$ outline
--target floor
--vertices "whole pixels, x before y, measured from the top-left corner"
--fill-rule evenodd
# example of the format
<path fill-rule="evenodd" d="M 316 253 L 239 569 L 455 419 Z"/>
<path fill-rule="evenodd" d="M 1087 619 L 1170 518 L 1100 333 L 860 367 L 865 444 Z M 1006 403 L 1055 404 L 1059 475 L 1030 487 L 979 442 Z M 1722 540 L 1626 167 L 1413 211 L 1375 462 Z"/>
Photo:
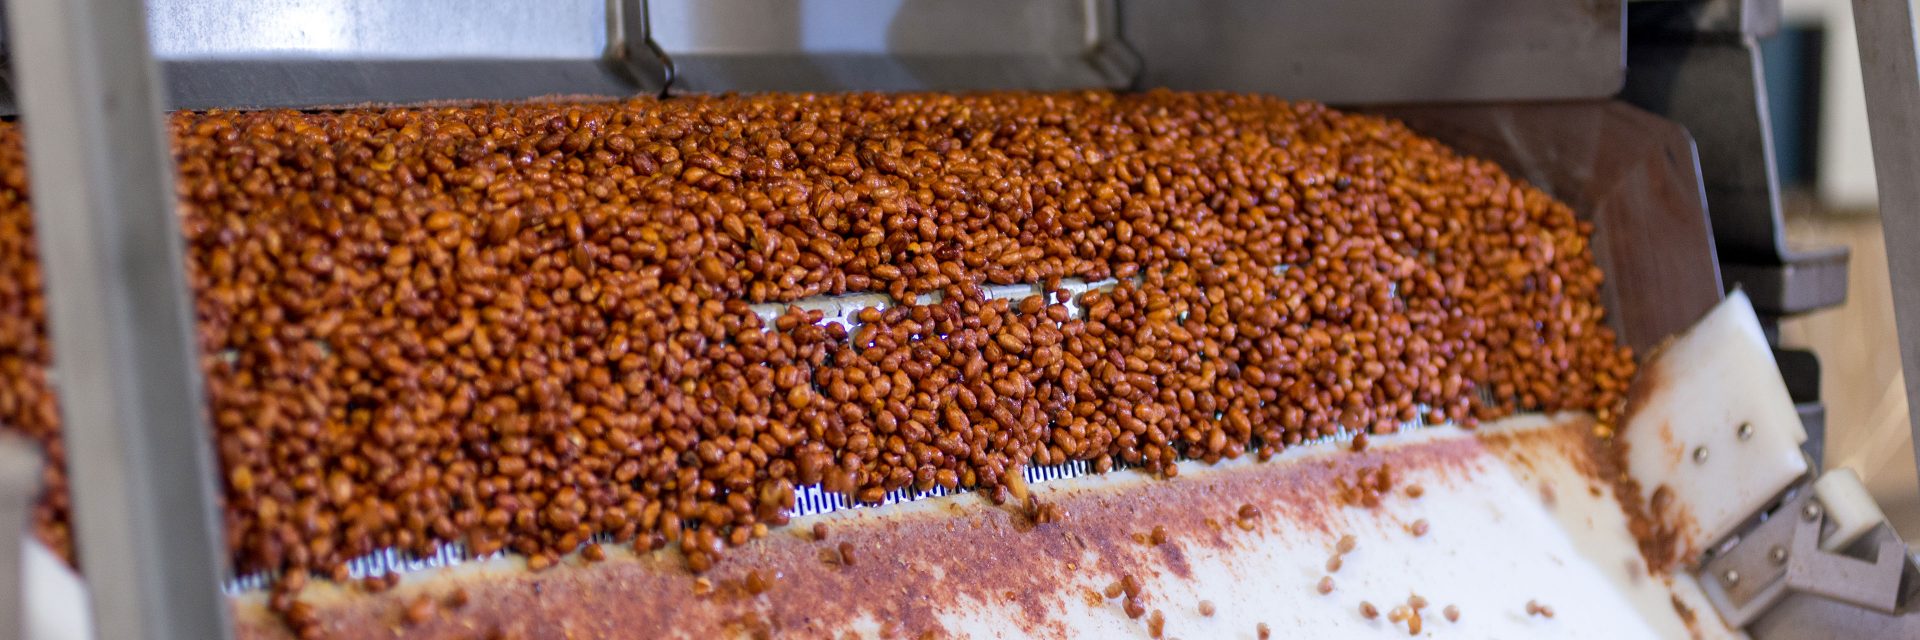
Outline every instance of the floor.
<path fill-rule="evenodd" d="M 1813 349 L 1822 363 L 1822 396 L 1828 405 L 1826 467 L 1850 467 L 1860 474 L 1896 528 L 1910 536 L 1920 535 L 1920 480 L 1916 479 L 1914 453 L 1890 294 L 1885 245 L 1877 216 L 1870 213 L 1824 213 L 1789 206 L 1788 235 L 1793 245 L 1810 247 L 1842 245 L 1852 248 L 1847 301 L 1843 306 L 1784 321 L 1780 330 L 1783 345 Z"/>

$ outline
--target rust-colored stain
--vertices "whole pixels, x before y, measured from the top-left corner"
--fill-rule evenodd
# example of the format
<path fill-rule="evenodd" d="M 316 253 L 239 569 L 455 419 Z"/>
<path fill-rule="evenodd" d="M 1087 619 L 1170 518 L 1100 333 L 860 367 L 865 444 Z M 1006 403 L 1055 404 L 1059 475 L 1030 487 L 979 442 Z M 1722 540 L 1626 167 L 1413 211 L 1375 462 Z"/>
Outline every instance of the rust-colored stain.
<path fill-rule="evenodd" d="M 1698 550 L 1683 548 L 1684 532 L 1697 527 L 1693 516 L 1670 499 L 1671 491 L 1657 487 L 1649 500 L 1639 484 L 1628 472 L 1626 463 L 1627 445 L 1621 438 L 1596 438 L 1590 428 L 1556 428 L 1524 431 L 1483 434 L 1481 439 L 1491 446 L 1519 450 L 1537 450 L 1541 447 L 1554 447 L 1564 453 L 1578 471 L 1596 481 L 1610 484 L 1627 519 L 1629 528 L 1651 572 L 1663 575 L 1674 568 L 1680 559 L 1692 557 Z M 1581 418 L 1588 425 L 1591 419 Z"/>
<path fill-rule="evenodd" d="M 1696 618 L 1695 612 L 1684 602 L 1677 595 L 1670 596 L 1672 606 L 1675 611 L 1688 626 L 1692 626 Z"/>
<path fill-rule="evenodd" d="M 968 497 L 939 505 L 845 511 L 827 516 L 831 533 L 824 542 L 805 534 L 810 518 L 725 555 L 703 576 L 711 588 L 701 589 L 676 555 L 616 555 L 601 563 L 567 563 L 536 574 L 517 570 L 452 571 L 423 577 L 379 594 L 311 586 L 301 600 L 313 606 L 325 637 L 518 638 L 836 636 L 859 621 L 883 621 L 887 637 L 947 636 L 940 615 L 992 603 L 1008 604 L 1016 616 L 1006 622 L 1033 636 L 1074 636 L 1055 615 L 1069 607 L 1105 606 L 1122 616 L 1117 601 L 1098 598 L 1073 581 L 1105 585 L 1131 573 L 1149 585 L 1139 599 L 1149 609 L 1191 605 L 1164 600 L 1150 585 L 1190 579 L 1189 550 L 1205 547 L 1231 553 L 1277 521 L 1335 537 L 1346 504 L 1334 489 L 1342 481 L 1390 467 L 1396 473 L 1420 472 L 1427 483 L 1455 484 L 1483 465 L 1488 445 L 1537 440 L 1566 448 L 1578 465 L 1597 470 L 1580 435 L 1591 431 L 1589 422 L 1576 422 L 1520 435 L 1444 439 L 1370 448 L 1364 452 L 1332 451 L 1286 462 L 1203 469 L 1168 480 L 1137 478 L 1063 488 L 1063 482 L 1036 486 L 1035 494 L 1065 511 L 1060 521 L 1034 526 L 1017 512 Z M 287 629 L 250 600 L 240 607 L 238 638 L 286 638 Z M 457 589 L 465 593 L 464 607 L 439 606 L 423 623 L 404 624 L 406 608 L 424 597 L 445 603 Z M 822 550 L 845 543 L 855 551 L 853 564 L 822 562 Z M 1159 524 L 1168 531 L 1165 545 L 1141 544 L 1134 536 Z M 747 576 L 756 571 L 772 585 L 758 596 L 749 593 Z M 1249 533 L 1237 526 L 1245 504 L 1258 509 Z"/>
<path fill-rule="evenodd" d="M 1531 452 L 1556 452 L 1558 456 L 1566 459 L 1576 471 L 1597 481 L 1610 482 L 1607 465 L 1597 458 L 1611 448 L 1592 435 L 1593 419 L 1584 415 L 1569 415 L 1560 424 L 1550 428 L 1514 430 L 1484 430 L 1477 432 L 1479 442 L 1500 454 L 1502 458 L 1529 469 L 1534 468 Z"/>
<path fill-rule="evenodd" d="M 1664 484 L 1657 487 L 1647 502 L 1646 511 L 1650 521 L 1651 533 L 1646 537 L 1635 531 L 1644 549 L 1651 545 L 1653 554 L 1649 555 L 1650 562 L 1659 560 L 1664 568 L 1669 568 L 1677 563 L 1698 557 L 1705 551 L 1685 541 L 1697 541 L 1701 539 L 1700 526 L 1692 511 L 1672 498 L 1672 489 Z"/>
<path fill-rule="evenodd" d="M 1629 425 L 1651 400 L 1667 392 L 1669 374 L 1666 361 L 1659 357 L 1671 343 L 1671 339 L 1664 341 L 1649 354 L 1648 359 L 1639 369 L 1629 387 L 1622 416 L 1622 425 Z M 1684 445 L 1677 440 L 1671 423 L 1662 419 L 1656 434 L 1670 465 L 1678 465 L 1684 461 L 1686 454 Z"/>
<path fill-rule="evenodd" d="M 1629 447 L 1623 438 L 1612 438 L 1604 441 L 1596 440 L 1595 457 L 1608 465 L 1602 477 L 1610 477 L 1634 534 L 1649 565 L 1657 571 L 1665 572 L 1684 559 L 1697 557 L 1701 550 L 1683 545 L 1683 541 L 1699 538 L 1688 533 L 1698 531 L 1698 523 L 1692 513 L 1671 499 L 1671 489 L 1665 486 L 1655 487 L 1651 494 L 1642 493 L 1642 486 L 1628 474 L 1626 459 Z M 1672 342 L 1670 338 L 1650 352 L 1646 365 L 1640 368 L 1628 391 L 1622 424 L 1629 425 L 1652 398 L 1669 392 L 1669 365 L 1660 356 Z M 1658 436 L 1670 465 L 1681 465 L 1687 455 L 1683 444 L 1677 441 L 1670 423 L 1662 420 Z"/>
<path fill-rule="evenodd" d="M 1676 338 L 1670 335 L 1653 348 L 1647 351 L 1641 366 L 1630 383 L 1626 397 L 1623 415 L 1628 423 L 1637 414 L 1652 397 L 1664 391 L 1668 384 L 1663 362 L 1659 357 Z"/>
<path fill-rule="evenodd" d="M 1670 466 L 1676 467 L 1683 462 L 1686 454 L 1683 446 L 1677 441 L 1670 421 L 1662 420 L 1658 429 L 1658 434 L 1661 445 Z"/>
<path fill-rule="evenodd" d="M 1663 492 L 1657 489 L 1651 501 L 1644 499 L 1640 484 L 1627 473 L 1625 442 L 1619 438 L 1602 438 L 1594 436 L 1590 417 L 1571 418 L 1564 427 L 1536 430 L 1483 432 L 1480 439 L 1490 447 L 1502 451 L 1507 460 L 1524 459 L 1523 451 L 1559 450 L 1581 474 L 1596 481 L 1610 484 L 1627 519 L 1629 527 L 1651 572 L 1664 575 L 1675 566 L 1678 559 L 1692 556 L 1693 550 L 1681 549 L 1682 533 L 1695 526 L 1693 517 L 1670 501 L 1661 499 Z"/>

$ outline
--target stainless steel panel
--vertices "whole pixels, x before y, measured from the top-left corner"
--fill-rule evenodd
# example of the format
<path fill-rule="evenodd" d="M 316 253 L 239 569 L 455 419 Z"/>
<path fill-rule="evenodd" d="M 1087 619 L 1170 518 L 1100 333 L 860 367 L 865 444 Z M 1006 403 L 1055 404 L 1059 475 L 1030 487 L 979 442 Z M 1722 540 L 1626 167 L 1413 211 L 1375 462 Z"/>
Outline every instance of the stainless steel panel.
<path fill-rule="evenodd" d="M 1120 88 L 1129 85 L 1139 62 L 1117 40 L 1112 1 L 1104 0 L 888 0 L 868 3 L 827 0 L 652 0 L 649 15 L 651 35 L 673 61 L 677 75 L 673 90 L 696 92 L 743 91 L 936 90 Z"/>
<path fill-rule="evenodd" d="M 228 611 L 218 589 L 227 557 L 214 498 L 215 473 L 174 189 L 171 157 L 163 131 L 159 76 L 149 50 L 142 3 L 122 0 L 12 0 L 7 3 L 34 202 L 34 217 L 56 358 L 78 555 L 87 572 L 101 637 L 211 639 L 229 636 Z"/>
<path fill-rule="evenodd" d="M 1884 231 L 1906 393 L 1910 407 L 1920 407 L 1920 246 L 1920 153 L 1920 87 L 1920 45 L 1916 44 L 1914 0 L 1853 0 L 1853 11 L 1862 67 L 1876 175 L 1879 179 L 1880 217 Z M 1909 411 L 1916 457 L 1920 459 L 1920 410 Z"/>
<path fill-rule="evenodd" d="M 620 96 L 661 90 L 671 70 L 658 50 L 627 45 L 622 31 L 648 27 L 679 66 L 681 91 L 1070 89 L 1128 87 L 1143 77 L 1145 86 L 1258 91 L 1345 104 L 1609 97 L 1623 80 L 1621 0 L 1447 0 L 1409 4 L 1392 0 L 1301 0 L 1277 3 L 1240 0 L 891 0 L 864 3 L 833 0 L 426 0 L 404 4 L 350 0 L 156 0 L 149 14 L 158 57 L 181 83 L 173 86 L 173 107 L 306 107 L 374 103 L 511 99 L 556 95 Z"/>
<path fill-rule="evenodd" d="M 411 0 L 404 2 L 371 2 L 359 0 L 149 0 L 147 13 L 154 57 L 167 60 L 274 59 L 587 59 L 601 57 L 608 44 L 607 0 Z"/>
<path fill-rule="evenodd" d="M 1721 299 L 1723 292 L 1693 142 L 1682 127 L 1624 103 L 1601 101 L 1539 104 L 1395 107 L 1378 110 L 1465 153 L 1486 158 L 1562 200 L 1596 225 L 1591 247 L 1607 278 L 1602 294 L 1611 322 L 1624 342 L 1643 355 L 1665 338 L 1689 327 Z"/>
<path fill-rule="evenodd" d="M 1141 84 L 1179 89 L 1253 91 L 1341 104 L 1603 98 L 1618 92 L 1624 78 L 1623 5 L 1619 0 L 1440 0 L 1413 2 L 1398 0 L 1122 0 L 1123 37 L 1147 61 Z"/>
<path fill-rule="evenodd" d="M 658 91 L 641 87 L 615 67 L 603 61 L 565 60 L 201 60 L 163 62 L 171 109 L 232 108 L 236 109 L 345 107 L 372 104 L 389 105 L 517 100 L 554 96 L 589 98 L 634 96 Z"/>
<path fill-rule="evenodd" d="M 153 0 L 146 11 L 156 58 L 164 62 L 173 109 L 303 107 L 521 99 L 559 95 L 620 97 L 663 90 L 665 82 L 660 64 L 645 46 L 627 47 L 627 29 L 644 28 L 645 20 L 622 21 L 623 14 L 644 17 L 644 2 L 637 0 L 418 0 L 410 2 L 366 2 L 355 0 Z"/>

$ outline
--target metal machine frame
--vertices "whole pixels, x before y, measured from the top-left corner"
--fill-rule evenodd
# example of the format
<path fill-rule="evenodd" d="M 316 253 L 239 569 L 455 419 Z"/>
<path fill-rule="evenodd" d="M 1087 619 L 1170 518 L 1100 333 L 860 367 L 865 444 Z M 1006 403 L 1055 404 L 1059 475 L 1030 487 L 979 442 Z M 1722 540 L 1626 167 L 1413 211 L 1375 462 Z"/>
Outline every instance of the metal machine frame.
<path fill-rule="evenodd" d="M 1879 185 L 1880 214 L 1886 242 L 1907 398 L 1911 407 L 1920 399 L 1920 252 L 1913 251 L 1912 240 L 1920 237 L 1920 183 L 1908 178 L 1920 173 L 1920 44 L 1916 44 L 1915 18 L 1920 16 L 1912 0 L 1852 0 L 1863 72 L 1876 175 L 1883 176 Z M 1920 411 L 1910 411 L 1916 457 L 1920 460 Z"/>
<path fill-rule="evenodd" d="M 606 0 L 606 37 L 591 48 L 524 60 L 472 57 L 458 63 L 510 71 L 493 93 L 472 96 L 444 83 L 375 98 L 365 94 L 425 77 L 422 63 L 403 52 L 384 58 L 317 62 L 186 50 L 194 41 L 173 32 L 166 58 L 157 63 L 147 4 L 205 8 L 193 0 L 7 0 L 13 94 L 29 141 L 35 209 L 60 376 L 80 551 L 89 568 L 98 628 L 105 638 L 221 638 L 232 633 L 219 583 L 227 576 L 192 318 L 163 119 L 164 107 L 340 105 L 372 99 L 391 101 L 525 98 L 577 87 L 606 94 L 664 91 L 673 84 L 676 65 L 654 36 L 687 44 L 680 69 L 695 89 L 768 87 L 787 78 L 743 74 L 724 47 L 703 50 L 697 36 L 656 22 L 646 0 Z M 1758 197 L 1762 204 L 1726 208 L 1754 210 L 1778 223 L 1777 190 L 1766 155 L 1764 109 L 1732 131 L 1709 131 L 1687 120 L 1703 94 L 1664 93 L 1626 73 L 1628 6 L 1601 2 L 1598 21 L 1561 21 L 1577 3 L 1514 2 L 1515 12 L 1490 11 L 1468 0 L 1431 3 L 1419 13 L 1401 12 L 1402 3 L 1370 0 L 1342 4 L 1347 16 L 1373 14 L 1372 30 L 1392 37 L 1433 32 L 1429 12 L 1477 16 L 1472 47 L 1442 37 L 1406 40 L 1407 46 L 1436 55 L 1458 55 L 1483 73 L 1437 87 L 1414 83 L 1415 94 L 1381 92 L 1369 68 L 1393 69 L 1408 51 L 1372 51 L 1366 44 L 1295 47 L 1289 39 L 1243 39 L 1167 21 L 1192 10 L 1223 21 L 1296 20 L 1322 6 L 1218 2 L 1199 8 L 1164 0 L 1062 2 L 1085 17 L 1082 46 L 1008 61 L 1003 79 L 1025 86 L 1126 88 L 1137 80 L 1175 88 L 1275 91 L 1344 102 L 1499 101 L 1607 97 L 1624 84 L 1641 105 L 1676 114 L 1702 138 L 1756 136 L 1759 147 L 1727 147 L 1745 155 L 1701 163 L 1713 205 Z M 1879 176 L 1902 176 L 1920 167 L 1920 58 L 1916 58 L 1913 0 L 1854 0 Z M 1920 253 L 1897 251 L 1905 238 L 1920 237 L 1920 181 L 1886 180 L 1881 189 L 1909 398 L 1920 399 Z M 934 50 L 908 65 L 855 50 L 816 67 L 814 89 L 866 87 L 863 74 L 881 73 L 887 88 L 955 88 L 954 68 Z M 1775 251 L 1744 279 L 1780 284 L 1777 313 L 1792 313 L 1831 303 L 1833 255 L 1797 256 L 1786 253 L 1775 227 L 1757 235 Z M 1777 3 L 1710 0 L 1660 22 L 1723 35 L 1712 42 L 1746 49 L 1777 15 Z M 210 83 L 224 74 L 254 74 L 268 89 L 256 99 L 242 101 Z M 1201 56 L 1222 54 L 1239 60 L 1201 74 L 1187 73 Z M 1531 73 L 1571 60 L 1594 60 L 1569 74 Z M 1655 37 L 1632 46 L 1687 51 L 1687 44 Z M 701 10 L 751 11 L 752 0 L 731 0 Z M 1789 292 L 1795 278 L 1822 282 L 1815 294 Z M 171 76 L 175 96 L 163 97 L 162 70 Z M 1734 55 L 1727 59 L 1757 73 L 1757 62 Z M 1732 90 L 1758 92 L 1751 74 Z M 1269 60 L 1290 60 L 1281 72 L 1265 72 Z M 1677 59 L 1676 75 L 1702 59 Z M 458 3 L 427 3 L 426 7 L 459 11 Z M 567 5 L 584 11 L 600 6 L 591 0 Z M 657 2 L 687 12 L 690 4 Z"/>
<path fill-rule="evenodd" d="M 32 162 L 31 179 L 39 198 L 35 218 L 49 294 L 51 334 L 62 359 L 60 408 L 67 421 L 78 547 L 97 575 L 91 582 L 98 630 L 104 637 L 219 638 L 229 635 L 227 609 L 218 588 L 226 562 L 215 498 L 214 471 L 179 221 L 173 210 L 174 180 L 155 65 L 148 51 L 147 26 L 142 4 L 101 0 L 27 0 L 9 3 L 10 33 Z"/>

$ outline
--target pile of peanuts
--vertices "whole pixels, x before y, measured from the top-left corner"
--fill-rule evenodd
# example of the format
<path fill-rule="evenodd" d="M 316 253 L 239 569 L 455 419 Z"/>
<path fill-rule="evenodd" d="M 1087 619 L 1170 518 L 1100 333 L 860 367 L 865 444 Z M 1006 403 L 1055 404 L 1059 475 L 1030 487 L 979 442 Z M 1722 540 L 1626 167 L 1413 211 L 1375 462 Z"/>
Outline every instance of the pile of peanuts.
<path fill-rule="evenodd" d="M 1024 466 L 1080 460 L 1174 475 L 1174 461 L 1260 456 L 1341 430 L 1387 433 L 1410 421 L 1474 423 L 1520 410 L 1586 409 L 1611 422 L 1634 366 L 1604 321 L 1588 223 L 1538 190 L 1386 120 L 1254 95 L 1156 92 L 768 95 L 320 112 L 178 113 L 170 122 L 230 548 L 237 571 L 280 569 L 345 577 L 345 560 L 388 546 L 424 553 L 453 540 L 480 554 L 510 548 L 544 567 L 600 533 L 647 550 L 678 542 L 694 570 L 785 521 L 797 487 L 818 483 L 868 502 L 895 488 L 976 488 L 1004 497 Z M 0 424 L 36 437 L 61 459 L 19 132 L 9 123 L 0 139 Z M 894 304 L 860 311 L 851 327 L 793 307 L 767 327 L 750 305 L 853 292 L 888 293 Z M 37 519 L 41 537 L 70 554 L 64 478 L 54 463 Z M 1020 299 L 988 298 L 985 284 L 1039 284 L 1046 293 Z M 1061 279 L 1118 282 L 1069 300 Z"/>

